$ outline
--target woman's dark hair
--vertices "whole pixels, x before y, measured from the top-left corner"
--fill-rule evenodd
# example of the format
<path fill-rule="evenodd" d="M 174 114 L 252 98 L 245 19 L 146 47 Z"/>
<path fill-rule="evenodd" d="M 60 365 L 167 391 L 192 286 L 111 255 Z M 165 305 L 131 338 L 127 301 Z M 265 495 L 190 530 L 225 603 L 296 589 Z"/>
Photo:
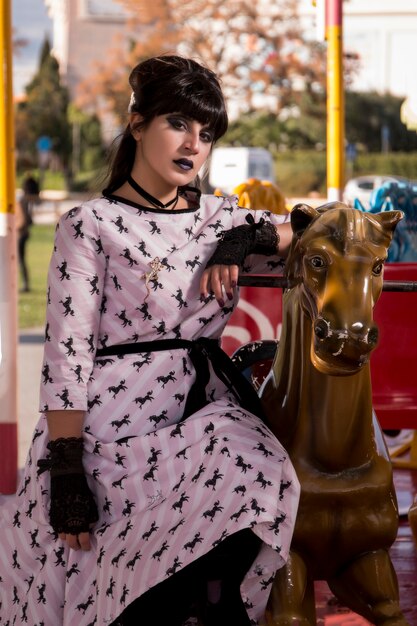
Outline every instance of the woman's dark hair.
<path fill-rule="evenodd" d="M 169 113 L 178 112 L 210 128 L 213 133 L 213 143 L 226 133 L 228 125 L 226 107 L 219 81 L 214 72 L 193 60 L 174 55 L 164 55 L 145 60 L 136 66 L 130 74 L 129 81 L 133 91 L 129 111 L 139 113 L 143 118 L 139 127 L 144 128 L 157 116 Z M 133 167 L 136 150 L 136 142 L 131 133 L 131 128 L 128 124 L 122 136 L 109 169 L 108 180 L 104 194 L 112 193 L 125 182 Z"/>

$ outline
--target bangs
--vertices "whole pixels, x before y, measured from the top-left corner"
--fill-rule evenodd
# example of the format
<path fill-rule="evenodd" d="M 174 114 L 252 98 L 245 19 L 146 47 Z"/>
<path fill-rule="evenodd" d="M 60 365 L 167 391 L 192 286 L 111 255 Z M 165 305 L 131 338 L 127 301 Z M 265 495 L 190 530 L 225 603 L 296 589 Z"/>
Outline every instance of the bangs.
<path fill-rule="evenodd" d="M 206 127 L 213 133 L 213 143 L 226 133 L 228 126 L 228 118 L 224 98 L 219 81 L 214 73 L 193 60 L 169 55 L 149 59 L 139 64 L 132 72 L 129 79 L 134 95 L 130 110 L 141 114 L 145 125 L 149 123 L 156 116 L 171 113 L 181 113 L 189 119 L 194 120 Z"/>
<path fill-rule="evenodd" d="M 177 113 L 181 113 L 188 118 L 194 120 L 207 127 L 213 132 L 213 141 L 215 142 L 226 133 L 228 126 L 228 118 L 223 98 L 218 96 L 215 92 L 208 93 L 203 84 L 201 90 L 195 85 L 190 85 L 188 89 L 178 90 L 166 105 L 160 109 L 159 114 Z"/>

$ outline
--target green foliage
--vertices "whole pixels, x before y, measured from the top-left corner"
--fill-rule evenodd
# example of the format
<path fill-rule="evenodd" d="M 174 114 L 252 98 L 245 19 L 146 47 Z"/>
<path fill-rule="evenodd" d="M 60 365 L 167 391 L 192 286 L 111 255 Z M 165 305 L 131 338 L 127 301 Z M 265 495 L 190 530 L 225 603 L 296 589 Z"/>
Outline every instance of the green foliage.
<path fill-rule="evenodd" d="M 97 115 L 88 113 L 80 109 L 72 103 L 71 103 L 68 109 L 68 117 L 71 124 L 73 136 L 72 175 L 73 179 L 79 179 L 79 174 L 93 171 L 100 167 L 103 162 L 105 153 L 101 131 L 101 124 Z M 71 179 L 71 191 L 74 187 L 75 181 Z"/>
<path fill-rule="evenodd" d="M 220 143 L 225 145 L 263 147 L 272 151 L 286 149 L 305 149 L 324 145 L 325 141 L 326 127 L 325 112 L 319 98 L 314 98 L 309 94 L 305 93 L 300 101 L 300 106 L 290 108 L 287 112 L 277 116 L 269 112 L 257 111 L 242 115 L 238 120 L 231 123 L 228 131 Z"/>
<path fill-rule="evenodd" d="M 276 181 L 286 197 L 305 197 L 312 193 L 318 192 L 321 196 L 326 196 L 326 155 L 325 151 L 309 150 L 274 153 Z M 368 174 L 379 175 L 392 175 L 401 176 L 410 180 L 417 180 L 417 154 L 411 153 L 392 152 L 388 154 L 375 153 L 367 154 L 360 154 L 353 164 L 353 169 L 349 169 L 349 163 L 346 167 L 346 181 L 350 178 Z"/>
<path fill-rule="evenodd" d="M 389 141 L 391 150 L 408 152 L 417 149 L 417 132 L 409 131 L 401 121 L 400 110 L 403 99 L 390 95 L 380 95 L 376 93 L 354 93 L 346 92 L 346 138 L 349 143 L 356 143 L 363 151 L 376 152 L 381 152 L 381 133 L 384 125 L 388 128 L 390 137 Z"/>
<path fill-rule="evenodd" d="M 52 151 L 58 156 L 63 168 L 67 166 L 71 148 L 71 135 L 67 112 L 69 101 L 69 94 L 67 88 L 61 84 L 58 61 L 51 54 L 49 41 L 46 39 L 41 51 L 38 71 L 26 88 L 26 100 L 18 105 L 16 113 L 16 145 L 19 157 L 18 167 L 20 163 L 25 167 L 36 165 L 38 161 L 36 143 L 40 136 L 47 136 L 51 138 L 52 144 Z"/>
<path fill-rule="evenodd" d="M 326 106 L 324 94 L 318 92 L 306 91 L 301 94 L 297 104 L 276 115 L 260 111 L 253 111 L 242 116 L 237 120 L 231 123 L 228 131 L 221 143 L 226 145 L 264 147 L 272 151 L 279 150 L 307 149 L 316 148 L 322 149 L 326 143 Z M 389 150 L 406 152 L 417 150 L 417 132 L 409 131 L 401 121 L 400 112 L 402 99 L 388 95 L 383 96 L 375 93 L 347 93 L 345 110 L 346 142 L 355 144 L 361 153 L 368 152 L 377 153 L 381 151 L 381 132 L 385 125 L 389 130 Z"/>
<path fill-rule="evenodd" d="M 392 152 L 387 154 L 360 154 L 353 164 L 352 177 L 368 174 L 389 175 L 401 176 L 410 180 L 417 180 L 417 154 L 406 152 Z"/>
<path fill-rule="evenodd" d="M 71 181 L 71 187 L 70 191 L 76 192 L 92 191 L 98 193 L 102 190 L 102 183 L 101 178 L 104 171 L 100 168 L 95 169 L 90 169 L 78 173 Z M 42 172 L 42 183 L 41 188 L 44 190 L 53 190 L 62 191 L 67 190 L 67 181 L 62 171 L 56 171 L 46 170 Z M 18 173 L 16 180 L 16 187 L 21 188 L 23 179 L 28 172 L 26 170 Z M 30 171 L 38 181 L 41 177 L 41 172 L 33 167 Z"/>
<path fill-rule="evenodd" d="M 65 190 L 66 186 L 65 179 L 62 172 L 58 172 L 47 170 L 41 172 L 41 171 L 35 168 L 31 168 L 30 172 L 36 180 L 40 181 L 42 177 L 42 182 L 41 189 L 56 190 Z M 27 175 L 29 173 L 27 169 L 17 173 L 16 182 L 16 188 L 21 188 L 23 180 Z"/>
<path fill-rule="evenodd" d="M 287 151 L 274 154 L 276 180 L 281 190 L 286 197 L 304 197 L 317 192 L 321 195 L 325 195 L 326 191 L 326 153 L 314 150 Z"/>
<path fill-rule="evenodd" d="M 248 114 L 242 116 L 236 121 L 230 124 L 228 131 L 219 144 L 224 145 L 256 147 L 264 147 L 271 150 L 277 150 L 281 143 L 281 136 L 282 130 L 281 125 L 274 114 L 261 112 Z"/>
<path fill-rule="evenodd" d="M 32 328 L 44 325 L 45 320 L 46 302 L 47 278 L 47 272 L 50 258 L 52 253 L 55 227 L 54 225 L 32 225 L 30 238 L 27 244 L 27 261 L 30 274 L 30 280 L 31 292 L 19 294 L 18 309 L 19 328 Z"/>
<path fill-rule="evenodd" d="M 102 138 L 100 121 L 96 115 L 92 115 L 81 125 L 81 170 L 84 172 L 90 172 L 102 166 L 105 155 L 105 151 Z"/>
<path fill-rule="evenodd" d="M 100 194 L 103 187 L 103 172 L 102 168 L 97 170 L 92 170 L 83 172 L 79 172 L 73 179 L 71 183 L 71 191 L 79 193 L 84 192 L 90 192 L 95 195 Z"/>

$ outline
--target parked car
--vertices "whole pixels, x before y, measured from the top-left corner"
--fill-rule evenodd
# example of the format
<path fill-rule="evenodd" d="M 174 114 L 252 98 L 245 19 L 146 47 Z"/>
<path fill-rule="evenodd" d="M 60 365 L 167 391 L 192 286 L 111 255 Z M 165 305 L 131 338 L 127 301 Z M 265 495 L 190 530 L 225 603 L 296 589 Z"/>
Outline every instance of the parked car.
<path fill-rule="evenodd" d="M 354 200 L 358 199 L 365 208 L 368 208 L 372 192 L 376 189 L 380 187 L 386 182 L 408 182 L 408 179 L 399 176 L 381 175 L 365 175 L 349 180 L 344 188 L 343 195 L 343 202 L 353 207 Z"/>

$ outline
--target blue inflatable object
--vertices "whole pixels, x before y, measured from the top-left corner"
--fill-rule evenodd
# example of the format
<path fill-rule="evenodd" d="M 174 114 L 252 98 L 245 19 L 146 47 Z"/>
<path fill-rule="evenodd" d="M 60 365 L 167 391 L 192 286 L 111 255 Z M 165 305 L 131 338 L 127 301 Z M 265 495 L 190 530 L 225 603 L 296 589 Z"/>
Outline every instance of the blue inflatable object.
<path fill-rule="evenodd" d="M 369 208 L 365 207 L 358 198 L 355 198 L 353 205 L 355 209 L 372 213 L 378 213 L 383 211 L 400 210 L 404 212 L 404 218 L 398 224 L 395 231 L 392 243 L 388 252 L 388 262 L 417 262 L 417 183 L 391 182 L 386 182 L 372 192 L 370 199 Z"/>

